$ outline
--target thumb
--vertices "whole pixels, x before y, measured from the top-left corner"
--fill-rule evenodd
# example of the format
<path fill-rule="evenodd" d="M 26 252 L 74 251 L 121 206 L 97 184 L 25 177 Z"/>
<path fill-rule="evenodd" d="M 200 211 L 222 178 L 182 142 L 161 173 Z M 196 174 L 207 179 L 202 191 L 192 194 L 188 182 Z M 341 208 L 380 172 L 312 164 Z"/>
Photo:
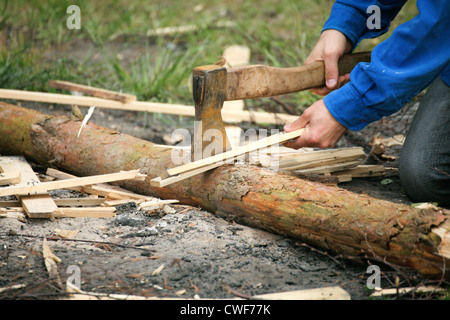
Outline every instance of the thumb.
<path fill-rule="evenodd" d="M 291 124 L 288 124 L 284 126 L 284 130 L 287 132 L 291 132 L 305 127 L 308 123 L 309 122 L 309 118 L 308 114 L 304 114 L 307 112 L 305 111 L 300 117 Z"/>
<path fill-rule="evenodd" d="M 338 68 L 339 53 L 332 52 L 324 55 L 325 76 L 327 88 L 331 89 L 335 88 L 338 82 L 339 73 Z"/>

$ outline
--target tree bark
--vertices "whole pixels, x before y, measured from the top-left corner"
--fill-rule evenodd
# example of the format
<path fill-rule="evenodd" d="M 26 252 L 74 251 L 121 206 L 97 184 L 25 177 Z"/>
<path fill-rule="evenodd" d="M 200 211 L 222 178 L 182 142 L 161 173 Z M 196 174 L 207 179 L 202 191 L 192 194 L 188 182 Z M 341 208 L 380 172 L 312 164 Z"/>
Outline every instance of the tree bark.
<path fill-rule="evenodd" d="M 92 124 L 88 124 L 77 139 L 80 122 L 72 121 L 65 117 L 52 116 L 0 102 L 0 154 L 5 155 L 23 155 L 29 160 L 47 166 L 52 166 L 79 176 L 103 174 L 126 170 L 141 169 L 141 173 L 149 175 L 145 181 L 123 181 L 121 186 L 136 192 L 165 199 L 178 199 L 180 203 L 201 207 L 227 219 L 303 241 L 318 248 L 346 256 L 379 259 L 396 266 L 411 269 L 426 277 L 449 279 L 450 258 L 448 241 L 450 232 L 449 211 L 441 208 L 433 209 L 417 209 L 407 206 L 353 193 L 337 187 L 329 186 L 249 165 L 225 165 L 213 170 L 162 188 L 152 187 L 149 180 L 165 174 L 167 169 L 175 166 L 171 159 L 172 149 L 161 147 L 149 142 Z"/>

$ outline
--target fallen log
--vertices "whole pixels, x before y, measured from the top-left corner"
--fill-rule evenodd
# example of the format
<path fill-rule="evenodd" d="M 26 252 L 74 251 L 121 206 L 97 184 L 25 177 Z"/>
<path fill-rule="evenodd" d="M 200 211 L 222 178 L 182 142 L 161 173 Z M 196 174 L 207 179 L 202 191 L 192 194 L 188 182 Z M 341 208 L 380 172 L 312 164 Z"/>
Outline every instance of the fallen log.
<path fill-rule="evenodd" d="M 0 154 L 21 155 L 44 166 L 52 166 L 79 176 L 95 175 L 139 169 L 141 173 L 148 175 L 145 181 L 123 181 L 118 184 L 132 191 L 164 199 L 177 199 L 183 204 L 201 207 L 227 219 L 296 239 L 325 250 L 345 256 L 371 258 L 416 271 L 421 275 L 432 278 L 450 278 L 450 223 L 448 210 L 433 207 L 420 209 L 353 193 L 337 187 L 329 186 L 251 165 L 225 165 L 211 171 L 199 174 L 165 187 L 155 187 L 149 182 L 154 178 L 165 174 L 168 168 L 176 167 L 171 158 L 172 148 L 167 148 L 90 123 L 84 129 L 83 135 L 77 138 L 80 122 L 72 121 L 65 117 L 52 116 L 0 102 Z"/>

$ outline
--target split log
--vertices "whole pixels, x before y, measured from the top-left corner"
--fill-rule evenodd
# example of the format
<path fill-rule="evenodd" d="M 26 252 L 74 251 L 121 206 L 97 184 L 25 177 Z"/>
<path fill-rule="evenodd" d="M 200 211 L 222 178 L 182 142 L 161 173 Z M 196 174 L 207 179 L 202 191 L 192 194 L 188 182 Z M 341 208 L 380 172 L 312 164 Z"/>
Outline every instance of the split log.
<path fill-rule="evenodd" d="M 250 165 L 225 165 L 174 184 L 160 188 L 151 185 L 150 181 L 176 166 L 171 159 L 172 148 L 167 148 L 92 124 L 87 124 L 83 135 L 77 138 L 80 123 L 72 121 L 65 117 L 57 117 L 3 103 L 0 103 L 0 154 L 24 155 L 30 160 L 47 166 L 51 165 L 79 176 L 96 175 L 138 169 L 148 176 L 145 181 L 121 181 L 121 186 L 132 191 L 164 199 L 178 199 L 180 203 L 204 208 L 224 218 L 300 240 L 316 247 L 346 256 L 372 258 L 417 271 L 421 275 L 432 278 L 450 278 L 450 228 L 449 211 L 441 208 L 420 209 L 353 193 L 337 187 L 329 186 Z"/>

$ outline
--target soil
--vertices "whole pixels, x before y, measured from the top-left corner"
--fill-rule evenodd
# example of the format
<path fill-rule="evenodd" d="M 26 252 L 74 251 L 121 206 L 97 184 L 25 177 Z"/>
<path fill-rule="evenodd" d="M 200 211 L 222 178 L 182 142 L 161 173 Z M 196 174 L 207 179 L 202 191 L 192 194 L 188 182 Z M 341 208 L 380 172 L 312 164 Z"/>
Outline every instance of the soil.
<path fill-rule="evenodd" d="M 27 219 L 16 215 L 0 218 L 0 289 L 19 284 L 19 288 L 0 291 L 0 299 L 50 299 L 65 298 L 65 282 L 73 280 L 73 270 L 79 270 L 81 290 L 89 292 L 104 293 L 117 293 L 151 297 L 227 299 L 238 297 L 249 297 L 259 294 L 335 286 L 341 286 L 355 300 L 369 299 L 367 285 L 369 260 L 355 261 L 350 257 L 336 256 L 295 240 L 228 221 L 202 209 L 181 205 L 169 205 L 162 210 L 148 214 L 138 210 L 134 202 L 117 206 L 117 215 L 110 218 Z M 167 143 L 167 137 L 176 127 L 158 121 L 156 117 L 149 117 L 149 125 L 145 127 L 140 114 L 108 110 L 96 110 L 91 122 L 158 143 Z M 400 112 L 359 132 L 348 132 L 337 147 L 354 146 L 363 146 L 369 155 L 371 150 L 369 142 L 376 135 L 390 137 L 396 134 L 405 134 L 418 103 L 420 96 Z M 396 171 L 390 171 L 385 177 L 363 178 L 340 184 L 342 188 L 395 202 L 409 203 L 401 187 Z M 381 265 L 383 271 L 382 288 L 392 287 L 396 277 L 400 278 L 400 285 L 413 285 L 426 281 L 410 274 Z M 58 265 L 58 271 L 63 287 L 54 279 L 50 278 L 43 259 L 42 249 L 44 237 L 48 237 L 49 247 L 61 261 Z M 387 167 L 396 168 L 400 147 L 396 146 L 387 149 L 383 156 L 368 156 L 368 163 L 382 163 Z M 54 114 L 70 114 L 70 106 L 44 106 L 40 104 L 26 103 L 27 107 Z M 79 231 L 71 240 L 58 237 L 56 229 Z M 53 197 L 73 197 L 86 196 L 73 191 L 53 191 Z M 177 126 L 188 127 L 188 123 L 181 123 L 176 119 Z M 36 172 L 46 169 L 35 165 Z"/>

